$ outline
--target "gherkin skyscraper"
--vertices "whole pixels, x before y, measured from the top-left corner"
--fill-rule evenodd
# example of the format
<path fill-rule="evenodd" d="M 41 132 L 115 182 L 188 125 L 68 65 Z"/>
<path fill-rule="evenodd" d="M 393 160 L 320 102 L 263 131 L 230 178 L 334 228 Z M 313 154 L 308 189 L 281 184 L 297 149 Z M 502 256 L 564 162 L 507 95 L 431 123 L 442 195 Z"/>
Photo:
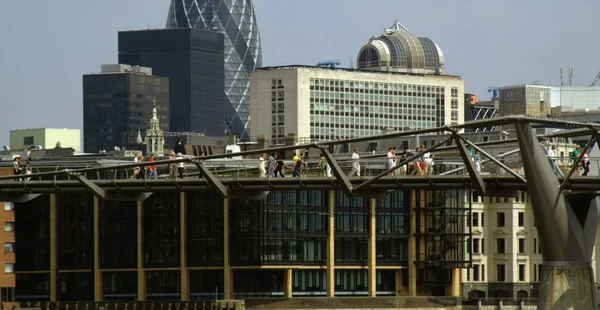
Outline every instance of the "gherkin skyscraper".
<path fill-rule="evenodd" d="M 249 139 L 250 105 L 250 73 L 262 65 L 262 56 L 260 36 L 257 24 L 252 0 L 171 0 L 166 28 L 193 28 L 223 32 L 225 39 L 224 61 L 225 67 L 225 109 L 227 134 L 235 134 L 243 140 Z"/>

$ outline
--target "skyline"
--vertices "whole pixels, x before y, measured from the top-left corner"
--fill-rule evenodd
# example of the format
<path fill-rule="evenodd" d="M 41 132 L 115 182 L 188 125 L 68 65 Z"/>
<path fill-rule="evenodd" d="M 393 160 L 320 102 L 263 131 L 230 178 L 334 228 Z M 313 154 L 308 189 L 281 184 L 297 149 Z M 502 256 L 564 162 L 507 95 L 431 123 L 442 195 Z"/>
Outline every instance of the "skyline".
<path fill-rule="evenodd" d="M 391 0 L 378 0 L 378 6 L 366 6 L 364 1 L 348 0 L 331 2 L 278 0 L 254 0 L 263 47 L 263 66 L 274 66 L 289 64 L 313 65 L 322 60 L 340 60 L 345 67 L 354 62 L 359 49 L 371 36 L 379 34 L 397 19 L 415 35 L 429 37 L 440 46 L 445 56 L 447 73 L 461 75 L 465 81 L 465 92 L 477 94 L 481 100 L 489 98 L 487 87 L 537 82 L 558 84 L 560 67 L 566 68 L 574 66 L 573 85 L 589 85 L 600 68 L 593 53 L 600 45 L 594 39 L 593 12 L 600 8 L 600 3 L 581 0 L 569 3 L 536 0 L 527 2 L 511 1 L 502 2 L 464 0 L 457 4 L 422 1 L 418 3 L 401 3 Z M 117 31 L 152 28 L 161 30 L 165 26 L 170 0 L 134 0 L 126 2 L 111 0 L 91 4 L 68 0 L 61 4 L 41 2 L 31 12 L 23 2 L 6 2 L 0 12 L 0 19 L 4 24 L 0 31 L 5 48 L 0 49 L 0 97 L 6 116 L 0 127 L 0 145 L 8 145 L 9 130 L 35 127 L 82 128 L 82 75 L 100 71 L 100 64 L 117 63 Z"/>

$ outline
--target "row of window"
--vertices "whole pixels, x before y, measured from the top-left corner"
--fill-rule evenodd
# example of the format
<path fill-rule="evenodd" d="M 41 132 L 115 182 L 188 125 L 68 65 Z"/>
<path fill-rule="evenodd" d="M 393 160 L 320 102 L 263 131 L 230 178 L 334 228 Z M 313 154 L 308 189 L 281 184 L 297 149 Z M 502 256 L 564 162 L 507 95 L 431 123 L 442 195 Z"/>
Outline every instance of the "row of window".
<path fill-rule="evenodd" d="M 320 79 L 310 78 L 310 86 L 319 86 L 330 87 L 349 88 L 383 90 L 413 92 L 422 92 L 438 94 L 439 93 L 444 93 L 445 88 L 441 86 L 425 85 L 411 84 L 389 83 L 358 81 L 345 80 L 325 79 Z M 454 86 L 451 90 L 451 94 L 456 97 L 458 96 L 458 88 Z"/>
<path fill-rule="evenodd" d="M 485 264 L 473 264 L 472 268 L 467 270 L 467 281 L 477 281 L 486 282 L 486 269 Z M 505 264 L 496 264 L 496 279 L 488 279 L 488 281 L 503 282 L 507 281 L 507 268 Z M 527 279 L 527 264 L 518 264 L 518 282 L 532 282 Z M 542 264 L 534 264 L 534 269 L 533 282 L 538 282 L 542 272 Z"/>
<path fill-rule="evenodd" d="M 474 254 L 485 254 L 485 238 L 473 238 L 470 243 L 468 241 L 467 246 L 472 246 L 467 250 Z M 496 254 L 507 254 L 506 242 L 506 238 L 496 238 Z M 517 254 L 526 254 L 526 238 L 517 238 Z M 537 238 L 533 238 L 533 254 L 541 254 L 541 248 L 538 243 Z"/>
<path fill-rule="evenodd" d="M 471 219 L 472 227 L 484 227 L 485 219 L 483 211 L 479 212 L 474 211 L 471 215 Z M 506 223 L 506 216 L 505 212 L 496 212 L 496 227 L 505 227 Z M 525 212 L 518 212 L 517 223 L 518 227 L 525 227 Z"/>

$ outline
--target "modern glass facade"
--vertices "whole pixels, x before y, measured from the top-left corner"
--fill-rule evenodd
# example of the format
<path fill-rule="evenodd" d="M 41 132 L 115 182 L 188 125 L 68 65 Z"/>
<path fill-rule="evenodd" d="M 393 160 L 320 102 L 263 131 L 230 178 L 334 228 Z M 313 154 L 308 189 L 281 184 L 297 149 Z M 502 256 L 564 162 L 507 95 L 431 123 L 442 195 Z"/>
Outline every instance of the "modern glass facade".
<path fill-rule="evenodd" d="M 235 134 L 242 139 L 247 139 L 249 135 L 250 109 L 250 73 L 262 65 L 262 55 L 260 37 L 253 6 L 252 0 L 172 0 L 167 19 L 167 28 L 193 28 L 224 33 L 225 102 L 225 118 L 217 121 L 223 121 L 227 128 L 228 133 Z"/>
<path fill-rule="evenodd" d="M 119 31 L 119 63 L 152 68 L 154 75 L 168 78 L 170 85 L 170 109 L 169 128 L 164 132 L 197 132 L 212 136 L 222 136 L 227 126 L 224 125 L 225 111 L 223 104 L 225 95 L 223 80 L 225 76 L 223 70 L 224 62 L 223 53 L 224 39 L 222 34 L 216 32 L 193 29 L 168 29 L 164 30 Z"/>
<path fill-rule="evenodd" d="M 16 301 L 162 300 L 184 300 L 262 297 L 341 296 L 393 296 L 408 283 L 408 270 L 422 263 L 417 253 L 431 254 L 448 243 L 448 239 L 428 238 L 419 233 L 429 221 L 425 211 L 410 211 L 434 202 L 431 194 L 421 196 L 414 191 L 395 191 L 384 199 L 350 198 L 340 191 L 301 190 L 270 193 L 266 199 L 258 201 L 223 199 L 214 192 L 154 193 L 143 202 L 103 201 L 88 194 L 61 194 L 43 195 L 29 202 L 16 204 L 17 216 L 16 227 L 30 227 L 16 230 L 17 260 Z M 437 260 L 452 259 L 452 268 L 464 267 L 458 261 L 465 255 L 464 248 L 457 246 L 443 250 Z M 458 204 L 447 202 L 453 210 L 445 213 L 460 215 L 465 214 Z M 464 236 L 448 230 L 448 234 L 455 243 L 463 242 Z M 450 280 L 445 277 L 437 279 L 440 286 L 448 285 Z M 417 226 L 411 227 L 411 217 L 417 217 Z M 426 275 L 420 275 L 419 284 L 427 281 Z M 423 265 L 432 270 L 441 266 Z M 417 246 L 411 250 L 410 238 Z M 448 271 L 443 267 L 435 272 Z"/>
<path fill-rule="evenodd" d="M 149 122 L 152 117 L 153 98 L 155 98 L 162 129 L 167 132 L 169 128 L 169 79 L 162 77 L 131 73 L 100 73 L 100 74 L 83 75 L 83 84 L 84 152 L 96 153 L 103 150 L 111 151 L 116 146 L 130 149 L 137 145 L 136 139 L 139 131 L 144 135 L 149 126 Z"/>

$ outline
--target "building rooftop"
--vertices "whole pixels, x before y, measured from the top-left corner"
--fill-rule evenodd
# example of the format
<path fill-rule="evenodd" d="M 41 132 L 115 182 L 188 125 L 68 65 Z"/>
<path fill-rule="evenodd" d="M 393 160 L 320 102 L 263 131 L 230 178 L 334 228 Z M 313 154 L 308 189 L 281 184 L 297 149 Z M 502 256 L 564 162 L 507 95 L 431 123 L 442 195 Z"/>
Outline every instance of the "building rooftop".
<path fill-rule="evenodd" d="M 392 71 L 376 71 L 363 69 L 347 68 L 342 68 L 338 67 L 334 68 L 328 67 L 323 67 L 307 65 L 284 65 L 282 66 L 278 66 L 262 67 L 257 69 L 256 71 L 269 71 L 280 70 L 303 69 L 310 69 L 328 71 L 339 71 L 360 73 L 380 75 L 383 74 L 395 75 L 412 76 L 429 76 L 433 77 L 454 78 L 460 79 L 462 77 L 458 75 L 446 75 L 427 73 L 398 72 Z"/>

